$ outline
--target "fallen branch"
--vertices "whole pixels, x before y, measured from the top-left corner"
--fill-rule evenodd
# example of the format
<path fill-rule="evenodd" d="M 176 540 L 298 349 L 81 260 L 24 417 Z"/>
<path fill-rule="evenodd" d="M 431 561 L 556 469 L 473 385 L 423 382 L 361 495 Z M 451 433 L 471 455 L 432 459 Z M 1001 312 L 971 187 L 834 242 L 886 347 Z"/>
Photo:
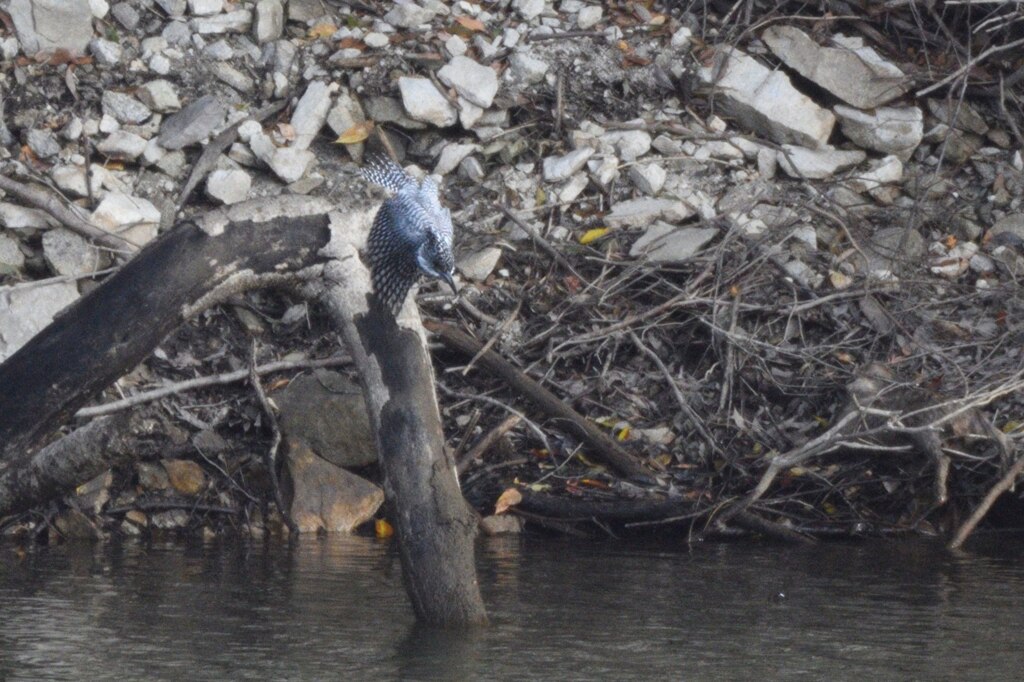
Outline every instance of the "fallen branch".
<path fill-rule="evenodd" d="M 1017 478 L 1024 474 L 1024 456 L 1021 456 L 1007 472 L 989 491 L 968 519 L 960 526 L 949 545 L 949 549 L 959 549 L 988 512 L 998 497 L 1011 488 L 1014 484 Z"/>
<path fill-rule="evenodd" d="M 507 433 L 518 425 L 522 419 L 519 415 L 510 415 L 480 439 L 475 446 L 464 455 L 457 463 L 456 470 L 458 474 L 464 473 L 473 463 L 477 461 Z"/>
<path fill-rule="evenodd" d="M 492 351 L 481 352 L 482 344 L 452 326 L 434 321 L 427 321 L 423 324 L 428 330 L 438 336 L 445 345 L 471 357 L 479 355 L 479 364 L 500 377 L 515 391 L 524 395 L 552 418 L 568 421 L 576 426 L 582 434 L 584 441 L 594 450 L 590 453 L 594 458 L 606 463 L 622 475 L 647 481 L 651 479 L 650 473 L 632 456 L 596 425 L 581 415 L 547 389 Z"/>

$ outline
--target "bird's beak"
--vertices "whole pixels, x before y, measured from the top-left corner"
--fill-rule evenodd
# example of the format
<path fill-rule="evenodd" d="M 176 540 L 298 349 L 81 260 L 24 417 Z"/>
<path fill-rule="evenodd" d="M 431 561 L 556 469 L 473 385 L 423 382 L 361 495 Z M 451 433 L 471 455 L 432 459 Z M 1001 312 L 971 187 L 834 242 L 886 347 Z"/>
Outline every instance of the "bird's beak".
<path fill-rule="evenodd" d="M 445 272 L 442 276 L 443 280 L 447 283 L 452 290 L 453 294 L 457 295 L 458 291 L 454 282 L 452 275 Z"/>

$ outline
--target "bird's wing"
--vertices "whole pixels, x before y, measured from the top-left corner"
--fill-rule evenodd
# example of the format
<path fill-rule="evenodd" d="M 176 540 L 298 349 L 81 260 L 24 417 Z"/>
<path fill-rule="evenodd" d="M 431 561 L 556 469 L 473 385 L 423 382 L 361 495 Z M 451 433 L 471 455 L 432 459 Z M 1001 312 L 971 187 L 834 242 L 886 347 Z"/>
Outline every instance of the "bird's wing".
<path fill-rule="evenodd" d="M 391 159 L 384 156 L 379 155 L 371 157 L 361 169 L 361 173 L 365 179 L 386 189 L 396 192 L 415 184 L 415 180 Z"/>
<path fill-rule="evenodd" d="M 401 306 L 409 289 L 419 276 L 416 258 L 417 250 L 426 238 L 426 229 L 421 218 L 423 212 L 414 206 L 407 206 L 412 200 L 404 192 L 384 202 L 374 219 L 367 242 L 366 254 L 370 264 L 373 287 L 388 308 L 394 311 Z"/>

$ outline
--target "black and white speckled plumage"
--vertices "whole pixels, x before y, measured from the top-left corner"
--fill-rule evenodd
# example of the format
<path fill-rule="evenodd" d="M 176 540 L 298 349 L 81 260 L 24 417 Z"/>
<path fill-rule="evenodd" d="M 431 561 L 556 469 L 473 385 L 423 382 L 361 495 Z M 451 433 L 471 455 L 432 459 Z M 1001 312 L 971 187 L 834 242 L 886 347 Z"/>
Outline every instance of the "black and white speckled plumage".
<path fill-rule="evenodd" d="M 368 180 L 394 192 L 394 196 L 386 200 L 375 217 L 368 239 L 366 253 L 370 266 L 374 290 L 384 305 L 395 314 L 401 306 L 409 290 L 421 275 L 443 279 L 455 290 L 452 277 L 454 272 L 454 258 L 452 249 L 453 229 L 449 210 L 440 205 L 438 184 L 428 178 L 419 183 L 389 159 L 378 157 L 370 161 L 362 170 L 363 176 Z"/>

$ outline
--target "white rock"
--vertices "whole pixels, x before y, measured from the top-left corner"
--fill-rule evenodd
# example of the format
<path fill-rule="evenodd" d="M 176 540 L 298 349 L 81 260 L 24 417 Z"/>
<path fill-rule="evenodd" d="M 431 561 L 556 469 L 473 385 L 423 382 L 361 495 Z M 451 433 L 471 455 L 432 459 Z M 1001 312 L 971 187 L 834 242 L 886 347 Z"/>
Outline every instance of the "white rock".
<path fill-rule="evenodd" d="M 430 21 L 435 16 L 435 11 L 410 2 L 408 3 L 394 4 L 393 8 L 384 16 L 384 21 L 393 26 L 397 26 L 403 28 L 414 28 Z"/>
<path fill-rule="evenodd" d="M 370 32 L 364 36 L 363 41 L 368 47 L 376 49 L 387 47 L 390 43 L 388 36 L 382 33 L 374 32 Z"/>
<path fill-rule="evenodd" d="M 89 47 L 89 51 L 93 56 L 97 62 L 105 66 L 113 66 L 119 63 L 122 55 L 122 48 L 116 43 L 100 38 L 90 40 Z"/>
<path fill-rule="evenodd" d="M 545 158 L 543 162 L 543 177 L 546 182 L 561 182 L 568 179 L 580 170 L 595 152 L 593 149 L 584 147 L 562 156 Z"/>
<path fill-rule="evenodd" d="M 161 214 L 152 203 L 145 199 L 114 191 L 108 194 L 92 213 L 92 222 L 102 228 L 120 235 L 141 246 L 147 243 L 156 237 Z"/>
<path fill-rule="evenodd" d="M 429 79 L 417 77 L 399 77 L 399 88 L 405 110 L 412 119 L 425 122 L 438 127 L 447 127 L 455 124 L 458 119 L 458 112 Z"/>
<path fill-rule="evenodd" d="M 79 197 L 84 197 L 89 196 L 89 189 L 87 183 L 87 175 L 86 170 L 83 166 L 67 165 L 60 165 L 54 167 L 50 173 L 52 179 L 59 189 L 66 193 Z"/>
<path fill-rule="evenodd" d="M 20 51 L 21 47 L 16 37 L 12 36 L 9 36 L 1 41 L 0 42 L 0 55 L 6 60 L 12 60 L 17 56 Z"/>
<path fill-rule="evenodd" d="M 606 215 L 605 222 L 609 227 L 641 227 L 649 225 L 659 218 L 669 221 L 680 222 L 694 215 L 695 210 L 681 201 L 666 199 L 643 198 L 618 202 L 614 206 L 611 212 Z"/>
<path fill-rule="evenodd" d="M 292 146 L 301 149 L 307 149 L 313 142 L 326 121 L 327 116 L 331 106 L 331 88 L 326 84 L 320 81 L 313 81 L 308 86 L 305 92 L 298 102 L 292 115 L 290 122 L 294 129 L 296 136 Z"/>
<path fill-rule="evenodd" d="M 512 48 L 519 44 L 522 36 L 519 30 L 513 27 L 508 27 L 504 29 L 502 36 L 502 42 L 505 47 Z"/>
<path fill-rule="evenodd" d="M 585 190 L 589 183 L 589 179 L 586 174 L 581 172 L 574 175 L 558 190 L 558 200 L 562 203 L 568 203 L 572 202 Z"/>
<path fill-rule="evenodd" d="M 339 136 L 357 124 L 365 121 L 366 117 L 358 100 L 349 92 L 345 89 L 336 97 L 334 106 L 328 113 L 327 124 L 335 134 Z M 343 145 L 354 160 L 361 162 L 364 147 L 363 143 Z"/>
<path fill-rule="evenodd" d="M 433 172 L 433 175 L 444 176 L 457 168 L 463 159 L 479 149 L 478 145 L 468 144 L 449 143 L 444 148 L 441 153 L 437 164 Z"/>
<path fill-rule="evenodd" d="M 206 16 L 220 13 L 223 9 L 223 0 L 188 0 L 189 7 L 192 14 L 196 16 Z"/>
<path fill-rule="evenodd" d="M 161 113 L 176 111 L 181 109 L 181 103 L 174 85 L 167 80 L 157 79 L 144 84 L 136 89 L 136 96 L 148 107 L 152 110 Z"/>
<path fill-rule="evenodd" d="M 846 151 L 831 149 L 811 149 L 790 145 L 782 145 L 786 153 L 778 152 L 777 157 L 779 165 L 786 174 L 793 178 L 822 179 L 828 178 L 836 173 L 854 166 L 865 160 L 866 154 L 860 150 Z"/>
<path fill-rule="evenodd" d="M 30 287 L 0 287 L 0 362 L 9 357 L 36 334 L 52 322 L 56 314 L 78 299 L 77 286 L 72 282 L 56 282 L 47 284 L 40 283 Z"/>
<path fill-rule="evenodd" d="M 102 19 L 106 16 L 110 9 L 109 3 L 104 0 L 89 0 L 90 8 L 94 18 Z"/>
<path fill-rule="evenodd" d="M 211 172 L 206 183 L 206 192 L 208 196 L 223 204 L 233 204 L 247 199 L 253 181 L 247 172 L 237 169 L 219 169 Z"/>
<path fill-rule="evenodd" d="M 649 164 L 637 164 L 630 167 L 629 176 L 635 186 L 646 194 L 654 196 L 658 194 L 664 186 L 667 176 L 666 171 L 659 165 L 653 163 Z"/>
<path fill-rule="evenodd" d="M 498 89 L 498 82 L 497 75 L 494 70 L 487 66 L 480 65 L 472 59 L 464 56 L 457 56 L 438 71 L 437 76 L 442 83 L 454 88 L 459 94 L 478 106 L 485 109 L 491 106 Z"/>
<path fill-rule="evenodd" d="M 255 40 L 260 45 L 279 39 L 282 35 L 284 26 L 284 12 L 281 0 L 260 0 L 256 3 L 253 27 Z"/>
<path fill-rule="evenodd" d="M 847 182 L 848 186 L 858 192 L 871 191 L 885 184 L 899 183 L 903 177 L 903 164 L 896 155 L 891 155 L 871 163 L 868 170 L 858 173 Z"/>
<path fill-rule="evenodd" d="M 884 153 L 896 155 L 902 161 L 907 161 L 920 143 L 923 136 L 923 113 L 919 107 L 880 107 L 871 112 L 866 112 L 841 104 L 834 107 L 834 112 L 839 120 L 843 134 L 859 146 Z"/>
<path fill-rule="evenodd" d="M 457 267 L 464 277 L 470 280 L 481 282 L 487 279 L 493 271 L 501 257 L 502 253 L 501 249 L 496 247 L 487 247 L 475 253 L 466 256 L 459 260 Z"/>
<path fill-rule="evenodd" d="M 603 14 L 603 10 L 600 6 L 594 5 L 589 5 L 582 8 L 579 12 L 577 18 L 577 25 L 579 29 L 586 30 L 591 28 L 601 21 Z"/>
<path fill-rule="evenodd" d="M 112 133 L 96 146 L 97 151 L 104 155 L 113 159 L 132 161 L 136 159 L 146 150 L 147 140 L 133 133 L 119 130 Z"/>
<path fill-rule="evenodd" d="M 549 64 L 536 56 L 530 52 L 520 50 L 511 55 L 509 62 L 510 66 L 509 73 L 512 78 L 525 84 L 535 84 L 541 82 L 544 78 L 549 68 Z"/>
<path fill-rule="evenodd" d="M 19 241 L 5 234 L 0 233 L 0 275 L 11 274 L 17 272 L 24 264 L 25 259 L 19 245 Z"/>
<path fill-rule="evenodd" d="M 61 147 L 54 134 L 50 130 L 40 129 L 30 129 L 26 136 L 26 141 L 30 149 L 40 158 L 45 159 L 56 156 L 61 152 Z"/>
<path fill-rule="evenodd" d="M 757 159 L 758 173 L 764 179 L 769 180 L 775 177 L 778 165 L 777 158 L 777 153 L 774 149 L 764 148 L 758 151 Z"/>
<path fill-rule="evenodd" d="M 652 138 L 647 132 L 638 130 L 608 132 L 600 138 L 602 142 L 613 145 L 621 159 L 625 162 L 632 162 L 649 151 L 652 144 Z"/>
<path fill-rule="evenodd" d="M 474 129 L 484 116 L 485 110 L 460 96 L 458 99 L 460 109 L 459 114 L 459 120 L 461 125 L 467 130 Z"/>
<path fill-rule="evenodd" d="M 315 155 L 306 149 L 289 147 L 287 148 L 277 148 L 268 164 L 273 172 L 283 181 L 287 183 L 295 182 L 303 177 L 315 161 Z"/>
<path fill-rule="evenodd" d="M 823 47 L 795 26 L 772 25 L 763 32 L 762 39 L 777 56 L 789 67 L 846 102 L 861 109 L 869 109 L 881 106 L 905 93 L 910 88 L 910 81 L 901 70 L 881 57 L 872 48 L 863 46 L 862 41 L 838 35 L 832 37 L 833 47 Z"/>
<path fill-rule="evenodd" d="M 102 94 L 102 109 L 105 115 L 111 116 L 121 124 L 139 124 L 149 119 L 152 113 L 148 107 L 138 100 L 131 96 L 123 93 L 107 90 Z"/>
<path fill-rule="evenodd" d="M 73 56 L 82 56 L 93 36 L 93 12 L 88 0 L 12 0 L 6 8 L 11 18 L 18 39 L 25 54 L 30 57 L 40 52 L 53 52 L 64 49 Z"/>
<path fill-rule="evenodd" d="M 607 188 L 613 181 L 619 177 L 618 160 L 614 155 L 609 155 L 599 160 L 592 160 L 588 162 L 588 169 L 593 176 L 596 182 L 603 188 Z"/>
<path fill-rule="evenodd" d="M 57 275 L 75 276 L 89 274 L 101 269 L 105 263 L 101 252 L 92 246 L 82 237 L 64 228 L 56 228 L 43 234 L 42 243 L 44 256 L 52 271 Z"/>
<path fill-rule="evenodd" d="M 524 20 L 529 21 L 537 17 L 543 12 L 545 5 L 544 0 L 514 0 L 513 6 Z"/>
<path fill-rule="evenodd" d="M 769 69 L 742 52 L 731 47 L 720 50 L 715 58 L 715 64 L 698 70 L 698 76 L 706 83 L 716 83 L 716 87 L 723 98 L 725 107 L 743 125 L 780 143 L 793 143 L 816 148 L 824 147 L 835 124 L 835 117 L 794 88 L 783 72 Z M 723 58 L 725 63 L 720 72 L 715 65 Z M 717 73 L 720 80 L 714 81 Z"/>
<path fill-rule="evenodd" d="M 0 225 L 12 230 L 23 229 L 43 229 L 57 225 L 56 221 L 47 214 L 39 210 L 20 206 L 16 204 L 0 201 Z"/>
<path fill-rule="evenodd" d="M 252 24 L 252 11 L 243 9 L 207 17 L 198 17 L 190 21 L 189 25 L 193 31 L 199 34 L 243 33 L 248 31 Z"/>
<path fill-rule="evenodd" d="M 156 54 L 151 57 L 148 64 L 149 69 L 153 72 L 159 75 L 166 75 L 170 73 L 171 67 L 171 62 L 167 57 L 161 54 Z"/>
<path fill-rule="evenodd" d="M 460 37 L 456 35 L 452 35 L 445 41 L 445 47 L 451 56 L 462 56 L 466 54 L 468 48 L 464 40 Z"/>
<path fill-rule="evenodd" d="M 652 225 L 633 245 L 630 250 L 630 255 L 634 257 L 644 256 L 647 260 L 655 262 L 680 262 L 689 259 L 718 234 L 718 229 L 711 228 L 680 227 L 660 221 Z"/>
<path fill-rule="evenodd" d="M 683 26 L 676 31 L 672 36 L 670 40 L 670 44 L 673 49 L 681 51 L 685 51 L 689 49 L 692 41 L 692 30 L 687 27 Z"/>

